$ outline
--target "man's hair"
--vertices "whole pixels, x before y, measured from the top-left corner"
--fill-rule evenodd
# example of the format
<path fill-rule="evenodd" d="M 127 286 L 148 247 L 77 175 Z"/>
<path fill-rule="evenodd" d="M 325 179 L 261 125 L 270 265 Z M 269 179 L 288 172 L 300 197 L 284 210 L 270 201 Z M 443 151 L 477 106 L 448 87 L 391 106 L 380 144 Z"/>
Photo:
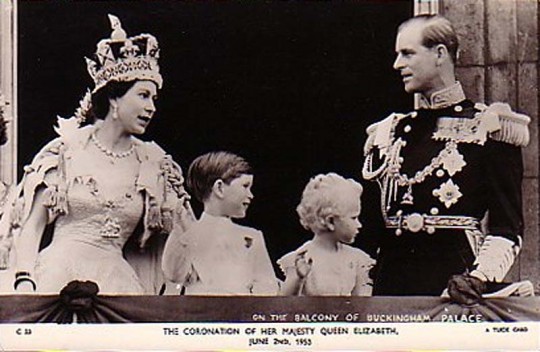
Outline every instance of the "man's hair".
<path fill-rule="evenodd" d="M 456 63 L 459 43 L 458 42 L 458 38 L 452 23 L 444 17 L 439 15 L 431 15 L 423 14 L 411 18 L 402 23 L 398 28 L 398 32 L 402 31 L 407 26 L 414 23 L 421 23 L 425 25 L 422 31 L 422 45 L 428 48 L 432 48 L 440 44 L 445 45 L 451 57 L 454 64 Z"/>
<path fill-rule="evenodd" d="M 314 231 L 322 229 L 322 220 L 330 215 L 341 216 L 342 198 L 343 194 L 351 194 L 358 197 L 359 202 L 363 190 L 361 185 L 352 179 L 346 179 L 335 173 L 329 173 L 324 175 L 320 174 L 312 178 L 305 187 L 300 204 L 296 208 L 302 226 L 308 230 Z"/>
<path fill-rule="evenodd" d="M 203 203 L 211 193 L 214 184 L 219 178 L 227 184 L 236 178 L 244 174 L 251 174 L 252 170 L 249 164 L 241 157 L 232 153 L 223 151 L 211 152 L 198 157 L 192 162 L 188 170 L 187 177 L 187 185 L 194 197 Z"/>

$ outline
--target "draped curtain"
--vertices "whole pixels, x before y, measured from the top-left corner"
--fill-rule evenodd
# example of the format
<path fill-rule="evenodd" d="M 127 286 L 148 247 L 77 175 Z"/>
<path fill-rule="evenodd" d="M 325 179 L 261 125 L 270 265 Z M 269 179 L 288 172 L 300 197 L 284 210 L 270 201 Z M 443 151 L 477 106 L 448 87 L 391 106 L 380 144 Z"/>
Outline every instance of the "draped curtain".
<path fill-rule="evenodd" d="M 207 297 L 185 296 L 111 296 L 89 295 L 83 297 L 23 295 L 0 296 L 0 322 L 5 323 L 128 323 L 171 322 L 254 322 L 253 314 L 287 314 L 285 322 L 307 321 L 333 315 L 337 321 L 344 321 L 348 313 L 357 313 L 358 322 L 369 322 L 375 319 L 396 322 L 403 321 L 419 322 L 414 319 L 437 322 L 446 321 L 462 321 L 479 315 L 483 321 L 540 321 L 540 297 L 487 299 L 473 306 L 462 306 L 437 297 Z"/>

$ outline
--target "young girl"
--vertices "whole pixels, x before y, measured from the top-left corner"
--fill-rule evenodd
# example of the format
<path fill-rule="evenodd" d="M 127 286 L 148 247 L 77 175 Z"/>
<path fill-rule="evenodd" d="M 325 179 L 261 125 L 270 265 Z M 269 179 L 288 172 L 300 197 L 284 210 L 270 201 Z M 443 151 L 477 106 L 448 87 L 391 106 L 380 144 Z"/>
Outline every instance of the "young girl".
<path fill-rule="evenodd" d="M 301 224 L 314 234 L 314 238 L 301 246 L 296 250 L 283 256 L 278 263 L 287 277 L 281 289 L 281 295 L 357 295 L 366 296 L 371 295 L 371 282 L 368 273 L 374 262 L 368 255 L 359 249 L 346 245 L 353 243 L 361 225 L 358 219 L 361 210 L 360 199 L 362 188 L 360 184 L 350 179 L 346 179 L 334 173 L 330 173 L 326 175 L 318 175 L 311 179 L 304 190 L 301 201 L 297 208 Z"/>
<path fill-rule="evenodd" d="M 253 198 L 251 191 L 253 176 L 249 164 L 242 158 L 229 152 L 213 152 L 201 156 L 194 160 L 188 171 L 187 183 L 193 194 L 204 206 L 204 211 L 200 218 L 188 231 L 177 236 L 173 233 L 167 242 L 163 258 L 163 269 L 168 279 L 184 286 L 186 295 L 275 295 L 278 291 L 278 286 L 271 262 L 267 252 L 263 235 L 260 231 L 235 224 L 231 219 L 245 218 L 247 209 Z"/>

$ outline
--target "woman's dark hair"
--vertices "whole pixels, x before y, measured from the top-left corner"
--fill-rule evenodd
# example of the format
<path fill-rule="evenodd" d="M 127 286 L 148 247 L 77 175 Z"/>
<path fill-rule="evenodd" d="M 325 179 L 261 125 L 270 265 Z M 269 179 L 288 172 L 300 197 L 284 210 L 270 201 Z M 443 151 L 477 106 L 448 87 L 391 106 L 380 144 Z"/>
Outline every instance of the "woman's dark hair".
<path fill-rule="evenodd" d="M 96 92 L 92 94 L 92 106 L 90 110 L 90 116 L 92 116 L 94 120 L 99 119 L 104 119 L 109 111 L 110 107 L 109 99 L 113 99 L 118 98 L 124 96 L 129 89 L 136 83 L 136 80 L 132 80 L 123 82 L 116 81 L 111 81 L 101 88 Z"/>

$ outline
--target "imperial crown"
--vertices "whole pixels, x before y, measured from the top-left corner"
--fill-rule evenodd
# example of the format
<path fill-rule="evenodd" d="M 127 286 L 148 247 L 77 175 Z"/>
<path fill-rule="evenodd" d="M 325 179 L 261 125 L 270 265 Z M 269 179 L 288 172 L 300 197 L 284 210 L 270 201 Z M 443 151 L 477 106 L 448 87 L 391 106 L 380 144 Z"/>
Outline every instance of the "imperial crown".
<path fill-rule="evenodd" d="M 119 18 L 109 14 L 109 19 L 111 23 L 112 32 L 110 38 L 101 40 L 97 45 L 97 49 L 92 59 L 86 58 L 87 66 L 88 71 L 94 82 L 95 86 L 92 92 L 95 92 L 104 86 L 110 81 L 128 81 L 136 79 L 143 80 L 150 80 L 156 83 L 160 89 L 163 81 L 159 71 L 158 61 L 159 55 L 159 49 L 157 39 L 153 36 L 149 34 L 142 34 L 128 38 L 126 33 L 122 28 Z"/>

